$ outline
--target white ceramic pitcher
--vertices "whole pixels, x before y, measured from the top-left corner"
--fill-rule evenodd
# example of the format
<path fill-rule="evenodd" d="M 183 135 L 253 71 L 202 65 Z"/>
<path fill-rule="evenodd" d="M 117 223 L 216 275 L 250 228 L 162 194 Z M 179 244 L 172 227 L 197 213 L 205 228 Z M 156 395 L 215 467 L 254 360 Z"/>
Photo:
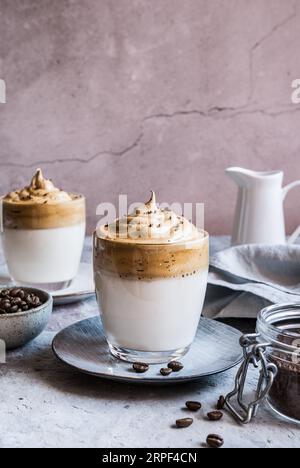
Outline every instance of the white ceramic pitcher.
<path fill-rule="evenodd" d="M 257 172 L 237 167 L 227 168 L 227 174 L 235 181 L 239 188 L 232 238 L 232 245 L 251 244 L 255 243 L 272 244 L 277 244 L 294 243 L 300 234 L 300 225 L 287 241 L 286 237 L 284 212 L 283 203 L 289 191 L 295 187 L 300 185 L 300 180 L 282 188 L 284 174 L 282 171 L 266 172 Z"/>

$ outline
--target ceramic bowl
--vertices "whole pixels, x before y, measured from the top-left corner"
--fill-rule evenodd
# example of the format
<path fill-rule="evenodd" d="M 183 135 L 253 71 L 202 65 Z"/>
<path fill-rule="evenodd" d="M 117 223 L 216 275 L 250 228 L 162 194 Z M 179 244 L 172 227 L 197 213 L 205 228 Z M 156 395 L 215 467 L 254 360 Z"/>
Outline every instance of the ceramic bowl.
<path fill-rule="evenodd" d="M 7 350 L 16 348 L 24 345 L 34 339 L 43 331 L 47 324 L 51 315 L 53 307 L 53 299 L 48 292 L 41 290 L 32 288 L 22 287 L 26 292 L 36 294 L 42 302 L 42 305 L 36 308 L 27 311 L 10 314 L 6 314 L 0 315 L 0 340 L 5 343 L 5 346 Z"/>

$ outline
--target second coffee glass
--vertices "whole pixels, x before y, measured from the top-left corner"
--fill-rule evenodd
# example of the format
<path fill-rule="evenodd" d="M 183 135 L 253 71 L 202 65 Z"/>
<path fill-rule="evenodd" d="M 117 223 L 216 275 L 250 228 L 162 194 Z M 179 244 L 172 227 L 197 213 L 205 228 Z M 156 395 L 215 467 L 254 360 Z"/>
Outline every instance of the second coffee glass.
<path fill-rule="evenodd" d="M 3 250 L 10 276 L 16 284 L 29 285 L 53 291 L 67 287 L 76 275 L 79 267 L 85 236 L 85 199 L 82 195 L 66 192 L 55 187 L 52 181 L 43 177 L 42 171 L 38 169 L 31 182 L 27 187 L 10 193 L 2 198 L 2 236 Z"/>

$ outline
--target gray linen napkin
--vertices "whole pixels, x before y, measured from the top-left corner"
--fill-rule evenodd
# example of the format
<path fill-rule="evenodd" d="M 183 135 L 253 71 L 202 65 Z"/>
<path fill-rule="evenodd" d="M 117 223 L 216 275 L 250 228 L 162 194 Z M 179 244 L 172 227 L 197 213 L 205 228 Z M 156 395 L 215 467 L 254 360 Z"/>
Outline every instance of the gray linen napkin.
<path fill-rule="evenodd" d="M 211 317 L 255 317 L 261 308 L 271 303 L 300 302 L 300 245 L 277 246 L 255 245 L 245 245 L 227 249 L 213 254 L 210 262 L 209 285 L 207 297 L 204 314 Z"/>

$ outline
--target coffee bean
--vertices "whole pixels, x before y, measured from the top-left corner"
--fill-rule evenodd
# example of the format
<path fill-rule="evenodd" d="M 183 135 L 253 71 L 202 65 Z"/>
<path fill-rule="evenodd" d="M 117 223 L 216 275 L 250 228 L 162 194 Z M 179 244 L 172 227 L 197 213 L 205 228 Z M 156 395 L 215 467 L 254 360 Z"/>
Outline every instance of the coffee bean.
<path fill-rule="evenodd" d="M 178 361 L 170 361 L 172 362 L 168 363 L 168 368 L 172 369 L 173 372 L 177 372 L 183 369 L 183 364 Z"/>
<path fill-rule="evenodd" d="M 19 294 L 21 290 L 18 288 L 13 288 L 12 290 L 11 288 L 10 295 L 12 297 L 17 297 Z"/>
<path fill-rule="evenodd" d="M 39 306 L 40 305 L 40 301 L 39 298 L 31 296 L 25 299 L 28 306 L 29 304 L 30 308 L 35 308 Z"/>
<path fill-rule="evenodd" d="M 193 419 L 191 418 L 184 418 L 176 420 L 176 426 L 179 428 L 186 428 L 190 426 L 193 422 Z"/>
<path fill-rule="evenodd" d="M 161 368 L 160 371 L 161 375 L 166 376 L 170 375 L 172 373 L 172 369 L 168 368 Z"/>
<path fill-rule="evenodd" d="M 31 305 L 32 301 L 32 296 L 31 294 L 27 294 L 24 299 L 28 305 Z"/>
<path fill-rule="evenodd" d="M 30 300 L 30 295 L 28 294 L 26 294 L 23 300 L 27 303 L 29 303 L 31 299 Z"/>
<path fill-rule="evenodd" d="M 23 305 L 21 310 L 24 311 L 28 311 L 29 307 L 29 306 L 25 304 L 24 307 Z"/>
<path fill-rule="evenodd" d="M 209 447 L 214 448 L 221 448 L 224 444 L 224 439 L 220 436 L 216 434 L 209 434 L 207 438 L 207 443 Z"/>
<path fill-rule="evenodd" d="M 38 307 L 40 305 L 40 301 L 38 297 L 32 297 L 31 300 L 31 305 L 35 307 Z"/>
<path fill-rule="evenodd" d="M 24 290 L 20 289 L 19 292 L 18 296 L 22 301 L 24 299 L 25 295 L 25 294 Z"/>
<path fill-rule="evenodd" d="M 19 308 L 18 309 L 18 305 L 13 305 L 10 310 L 10 313 L 14 313 L 18 312 Z"/>
<path fill-rule="evenodd" d="M 218 421 L 223 418 L 223 413 L 220 411 L 213 411 L 209 413 L 208 412 L 207 416 L 210 421 Z"/>
<path fill-rule="evenodd" d="M 17 297 L 16 297 L 12 299 L 11 303 L 14 305 L 18 305 L 22 303 L 22 302 L 21 298 Z"/>
<path fill-rule="evenodd" d="M 9 294 L 9 290 L 5 289 L 1 291 L 1 296 L 4 297 L 8 296 Z"/>
<path fill-rule="evenodd" d="M 195 412 L 201 409 L 202 406 L 200 402 L 194 401 L 187 401 L 186 403 L 186 407 L 191 411 Z"/>
<path fill-rule="evenodd" d="M 221 395 L 219 398 L 217 405 L 217 410 L 223 410 L 225 405 L 225 400 L 224 396 Z"/>
<path fill-rule="evenodd" d="M 144 363 L 134 363 L 133 366 L 132 366 L 135 371 L 135 372 L 140 373 L 144 373 L 148 371 L 149 369 L 149 365 Z"/>
<path fill-rule="evenodd" d="M 2 304 L 2 308 L 5 310 L 9 310 L 11 308 L 11 304 L 10 301 L 4 301 Z"/>

